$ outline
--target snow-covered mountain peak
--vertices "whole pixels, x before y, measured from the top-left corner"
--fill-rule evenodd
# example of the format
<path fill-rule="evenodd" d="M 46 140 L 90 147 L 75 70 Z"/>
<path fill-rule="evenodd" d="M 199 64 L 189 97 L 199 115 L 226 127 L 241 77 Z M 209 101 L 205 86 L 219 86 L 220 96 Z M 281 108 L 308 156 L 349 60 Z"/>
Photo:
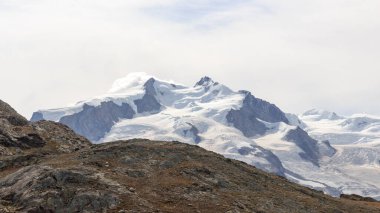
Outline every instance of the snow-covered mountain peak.
<path fill-rule="evenodd" d="M 131 73 L 125 77 L 115 81 L 110 91 L 102 96 L 80 102 L 75 105 L 63 108 L 39 111 L 33 114 L 32 121 L 45 120 L 58 121 L 69 126 L 78 133 L 97 143 L 135 138 L 143 138 L 168 141 L 178 141 L 197 145 L 230 158 L 241 160 L 264 170 L 284 176 L 293 181 L 325 191 L 331 194 L 337 195 L 342 192 L 349 193 L 354 192 L 362 195 L 380 197 L 380 181 L 369 180 L 357 173 L 351 174 L 350 165 L 342 172 L 336 172 L 341 170 L 342 166 L 341 162 L 370 162 L 363 171 L 377 172 L 378 160 L 376 156 L 380 156 L 380 148 L 365 147 L 358 149 L 350 144 L 358 142 L 373 141 L 380 129 L 380 122 L 367 119 L 355 119 L 351 121 L 332 112 L 313 109 L 300 116 L 285 113 L 275 105 L 264 100 L 256 97 L 250 91 L 234 91 L 221 83 L 217 83 L 209 77 L 204 77 L 194 86 L 184 86 L 168 81 L 158 79 L 145 73 Z M 353 129 L 361 130 L 353 136 Z M 369 152 L 373 157 L 367 161 Z M 326 134 L 336 130 L 336 134 Z M 322 124 L 326 127 L 320 128 Z M 355 156 L 352 160 L 351 155 Z M 374 175 L 376 180 L 378 176 Z"/>
<path fill-rule="evenodd" d="M 205 76 L 201 78 L 195 85 L 196 86 L 203 86 L 205 87 L 210 86 L 214 84 L 218 84 L 218 83 L 214 81 L 214 80 L 207 76 Z"/>
<path fill-rule="evenodd" d="M 229 95 L 233 93 L 236 94 L 236 92 L 234 92 L 229 88 L 226 86 L 215 81 L 209 77 L 208 76 L 204 76 L 206 77 L 202 77 L 195 85 L 194 88 L 198 88 L 197 89 L 201 88 L 206 92 L 210 92 L 217 93 L 219 92 L 226 95 Z"/>
<path fill-rule="evenodd" d="M 144 84 L 150 79 L 154 77 L 143 72 L 138 72 L 134 73 L 131 73 L 124 77 L 116 80 L 109 91 L 112 94 L 129 93 L 132 91 L 139 90 L 143 89 Z"/>
<path fill-rule="evenodd" d="M 317 120 L 315 121 L 324 120 L 337 120 L 345 118 L 343 117 L 338 115 L 337 113 L 328 111 L 326 110 L 316 109 L 312 109 L 303 113 L 300 117 L 301 117 L 304 119 Z"/>
<path fill-rule="evenodd" d="M 360 116 L 356 115 L 349 118 L 340 123 L 340 125 L 346 129 L 354 132 L 358 132 L 363 131 L 377 133 L 375 132 L 380 132 L 380 119 L 373 116 L 364 115 Z"/>
<path fill-rule="evenodd" d="M 354 118 L 367 118 L 376 120 L 380 120 L 380 116 L 374 115 L 363 113 L 356 113 L 352 115 L 349 117 Z"/>

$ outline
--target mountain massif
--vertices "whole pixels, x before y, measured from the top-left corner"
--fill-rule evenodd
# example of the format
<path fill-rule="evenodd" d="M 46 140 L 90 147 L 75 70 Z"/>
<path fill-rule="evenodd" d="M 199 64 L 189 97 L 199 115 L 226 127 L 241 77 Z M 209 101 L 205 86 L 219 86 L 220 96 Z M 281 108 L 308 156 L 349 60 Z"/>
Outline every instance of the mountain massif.
<path fill-rule="evenodd" d="M 194 85 L 190 87 L 158 79 L 143 73 L 133 73 L 115 82 L 109 92 L 96 98 L 82 101 L 68 107 L 49 110 L 41 110 L 33 114 L 31 121 L 49 120 L 62 123 L 70 127 L 77 133 L 96 143 L 137 138 L 164 141 L 177 141 L 198 146 L 220 154 L 228 158 L 242 161 L 265 171 L 282 176 L 293 182 L 307 186 L 337 197 L 342 194 L 356 194 L 380 199 L 380 140 L 380 130 L 377 119 L 366 117 L 345 118 L 334 113 L 312 110 L 300 116 L 284 112 L 277 106 L 255 96 L 249 91 L 234 91 L 208 77 L 204 77 Z"/>
<path fill-rule="evenodd" d="M 0 212 L 200 212 L 366 212 L 380 212 L 380 205 L 372 199 L 353 195 L 345 195 L 340 199 L 325 195 L 321 192 L 292 183 L 279 176 L 267 173 L 245 163 L 227 158 L 194 145 L 176 142 L 164 142 L 139 139 L 98 144 L 92 144 L 85 138 L 76 134 L 65 125 L 49 121 L 28 122 L 7 104 L 0 100 Z"/>

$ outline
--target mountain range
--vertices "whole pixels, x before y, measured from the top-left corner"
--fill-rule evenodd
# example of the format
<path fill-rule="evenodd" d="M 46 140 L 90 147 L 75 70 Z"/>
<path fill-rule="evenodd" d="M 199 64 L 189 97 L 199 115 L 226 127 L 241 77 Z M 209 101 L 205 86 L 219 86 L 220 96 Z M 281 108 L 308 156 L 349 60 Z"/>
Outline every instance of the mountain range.
<path fill-rule="evenodd" d="M 335 113 L 314 109 L 299 115 L 287 113 L 275 105 L 257 97 L 247 90 L 235 91 L 208 77 L 203 77 L 193 86 L 186 86 L 169 81 L 161 80 L 143 73 L 132 73 L 124 78 L 117 80 L 106 94 L 65 107 L 57 109 L 41 110 L 34 113 L 31 119 L 32 122 L 47 120 L 58 122 L 66 125 L 95 144 L 113 141 L 140 138 L 162 141 L 177 141 L 197 146 L 220 154 L 228 158 L 242 161 L 265 171 L 284 177 L 293 182 L 336 196 L 343 194 L 355 194 L 380 199 L 380 118 L 367 115 L 340 116 Z"/>
<path fill-rule="evenodd" d="M 145 139 L 138 139 L 97 144 L 92 144 L 85 138 L 78 135 L 65 125 L 49 121 L 29 122 L 8 105 L 0 100 L 0 212 L 25 212 L 29 213 L 72 212 L 174 212 L 304 212 L 361 212 L 366 213 L 379 212 L 380 206 L 374 199 L 355 195 L 343 195 L 338 199 L 288 181 L 282 177 L 267 173 L 242 162 L 225 158 L 213 152 L 206 151 L 198 146 L 177 142 L 152 141 Z"/>

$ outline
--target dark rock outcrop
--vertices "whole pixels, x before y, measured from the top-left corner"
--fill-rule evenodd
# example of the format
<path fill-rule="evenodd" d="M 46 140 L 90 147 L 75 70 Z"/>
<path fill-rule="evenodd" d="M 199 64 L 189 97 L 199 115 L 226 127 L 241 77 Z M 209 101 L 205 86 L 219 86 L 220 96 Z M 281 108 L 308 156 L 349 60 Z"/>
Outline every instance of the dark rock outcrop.
<path fill-rule="evenodd" d="M 339 197 L 341 198 L 351 200 L 358 201 L 373 202 L 378 202 L 378 201 L 370 197 L 364 197 L 357 195 L 353 194 L 349 195 L 343 194 Z"/>
<path fill-rule="evenodd" d="M 7 104 L 1 101 L 0 102 L 0 155 L 9 156 L 22 153 L 26 150 L 36 148 L 44 148 L 49 147 L 55 150 L 58 149 L 63 152 L 70 152 L 74 149 L 82 148 L 90 145 L 90 142 L 86 139 L 77 135 L 70 129 L 62 124 L 46 121 L 42 121 L 34 123 L 30 123 Z"/>
<path fill-rule="evenodd" d="M 8 148 L 25 148 L 40 147 L 45 145 L 45 143 L 35 130 L 30 126 L 28 121 L 7 104 L 0 100 L 0 144 L 3 148 L 2 149 L 4 153 L 8 152 Z"/>
<path fill-rule="evenodd" d="M 103 192 L 109 185 L 98 180 L 93 171 L 82 168 L 77 171 L 74 169 L 67 170 L 63 169 L 57 169 L 47 166 L 28 166 L 6 177 L 0 181 L 0 196 L 5 203 L 9 202 L 18 207 L 16 211 L 27 212 L 81 212 L 85 211 L 100 212 L 116 207 L 119 201 L 115 193 L 111 193 Z M 90 184 L 94 191 L 80 190 Z M 44 193 L 33 193 L 33 191 L 38 191 Z M 24 193 L 29 191 L 31 193 Z"/>
<path fill-rule="evenodd" d="M 203 77 L 194 85 L 197 86 L 207 86 L 214 83 L 214 82 L 210 77 L 206 76 L 204 77 Z"/>
<path fill-rule="evenodd" d="M 310 137 L 307 132 L 306 132 L 302 129 L 299 127 L 295 128 L 297 129 L 291 130 L 289 131 L 283 139 L 287 141 L 295 143 L 303 152 L 299 153 L 299 154 L 302 158 L 311 162 L 315 164 L 315 165 L 319 165 L 319 160 L 322 156 L 323 155 L 329 156 L 330 157 L 335 154 L 336 150 L 332 147 L 328 141 L 323 141 L 321 145 L 325 146 L 321 149 L 318 144 L 318 141 Z"/>
<path fill-rule="evenodd" d="M 40 112 L 34 112 L 30 120 L 31 122 L 35 122 L 39 121 L 44 120 L 44 117 L 42 113 Z"/>
<path fill-rule="evenodd" d="M 210 77 L 206 76 L 202 78 L 195 84 L 195 87 L 199 86 L 203 87 L 206 92 L 209 91 L 212 86 L 220 85 L 219 84 L 218 82 L 214 82 Z"/>
<path fill-rule="evenodd" d="M 151 78 L 144 84 L 145 89 L 145 93 L 143 97 L 140 99 L 134 101 L 135 104 L 137 108 L 137 112 L 139 113 L 143 113 L 147 112 L 151 113 L 155 113 L 159 112 L 162 106 L 161 105 L 156 98 L 157 93 L 155 87 L 154 88 L 155 79 Z"/>
<path fill-rule="evenodd" d="M 319 154 L 317 145 L 317 141 L 313 139 L 304 131 L 301 128 L 297 127 L 298 128 L 294 130 L 290 130 L 284 138 L 287 141 L 294 142 L 297 146 L 303 150 L 303 152 L 298 154 L 303 158 L 303 159 L 308 160 L 318 165 Z"/>
<path fill-rule="evenodd" d="M 24 117 L 20 115 L 9 105 L 1 100 L 0 101 L 0 120 L 5 120 L 12 125 L 17 126 L 24 126 L 28 124 L 28 121 Z"/>
<path fill-rule="evenodd" d="M 109 132 L 114 124 L 121 119 L 131 119 L 136 114 L 130 105 L 126 103 L 124 103 L 120 106 L 111 101 L 107 102 L 103 102 L 98 106 L 92 106 L 84 104 L 82 111 L 68 116 L 62 117 L 59 122 L 68 126 L 73 129 L 76 133 L 86 137 L 87 138 L 92 141 L 97 141 L 105 136 L 106 133 Z"/>
<path fill-rule="evenodd" d="M 200 136 L 199 135 L 199 131 L 197 127 L 196 127 L 192 124 L 188 123 L 188 124 L 190 127 L 190 129 L 186 130 L 184 130 L 184 134 L 185 136 L 189 136 L 193 139 L 196 144 L 200 143 L 202 140 Z"/>
<path fill-rule="evenodd" d="M 265 125 L 256 118 L 251 112 L 244 109 L 239 109 L 241 110 L 232 110 L 228 113 L 226 118 L 228 122 L 233 124 L 233 126 L 242 132 L 244 136 L 249 137 L 251 137 L 265 134 L 268 129 Z"/>
<path fill-rule="evenodd" d="M 50 121 L 39 121 L 32 124 L 33 128 L 35 128 L 44 141 L 48 141 L 52 145 L 54 145 L 59 152 L 68 153 L 84 148 L 89 147 L 91 144 L 86 138 L 77 134 L 71 129 L 67 126 L 63 124 Z"/>
<path fill-rule="evenodd" d="M 270 164 L 263 165 L 257 164 L 257 167 L 261 169 L 266 169 L 280 176 L 285 176 L 285 169 L 282 164 L 279 158 L 270 151 L 263 148 L 259 146 L 253 145 L 249 146 L 251 147 L 241 147 L 238 151 L 239 154 L 244 155 L 253 155 L 258 158 L 263 158 L 267 160 Z M 256 151 L 259 150 L 259 152 Z"/>
<path fill-rule="evenodd" d="M 227 121 L 232 124 L 236 128 L 240 130 L 246 137 L 252 137 L 257 135 L 261 135 L 265 134 L 268 129 L 260 120 L 273 123 L 276 122 L 283 122 L 288 124 L 289 122 L 284 112 L 281 111 L 278 107 L 263 100 L 254 97 L 251 93 L 244 91 L 241 92 L 246 95 L 245 99 L 243 100 L 243 104 L 241 108 L 237 110 L 232 109 L 227 115 Z"/>

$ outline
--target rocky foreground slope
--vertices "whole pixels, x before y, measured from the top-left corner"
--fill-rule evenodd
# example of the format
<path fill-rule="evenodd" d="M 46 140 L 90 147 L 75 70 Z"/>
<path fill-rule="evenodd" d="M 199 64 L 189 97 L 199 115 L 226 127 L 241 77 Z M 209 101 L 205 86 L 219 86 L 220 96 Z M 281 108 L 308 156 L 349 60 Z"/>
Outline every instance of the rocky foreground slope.
<path fill-rule="evenodd" d="M 320 192 L 291 183 L 281 177 L 263 172 L 247 164 L 238 161 L 227 159 L 220 155 L 205 150 L 199 147 L 177 142 L 162 142 L 139 139 L 95 145 L 91 145 L 85 138 L 78 136 L 66 126 L 52 122 L 42 121 L 30 124 L 7 104 L 0 101 L 0 180 L 0 212 L 380 212 L 380 206 L 377 202 L 356 196 L 348 196 L 344 199 L 333 198 Z"/>

